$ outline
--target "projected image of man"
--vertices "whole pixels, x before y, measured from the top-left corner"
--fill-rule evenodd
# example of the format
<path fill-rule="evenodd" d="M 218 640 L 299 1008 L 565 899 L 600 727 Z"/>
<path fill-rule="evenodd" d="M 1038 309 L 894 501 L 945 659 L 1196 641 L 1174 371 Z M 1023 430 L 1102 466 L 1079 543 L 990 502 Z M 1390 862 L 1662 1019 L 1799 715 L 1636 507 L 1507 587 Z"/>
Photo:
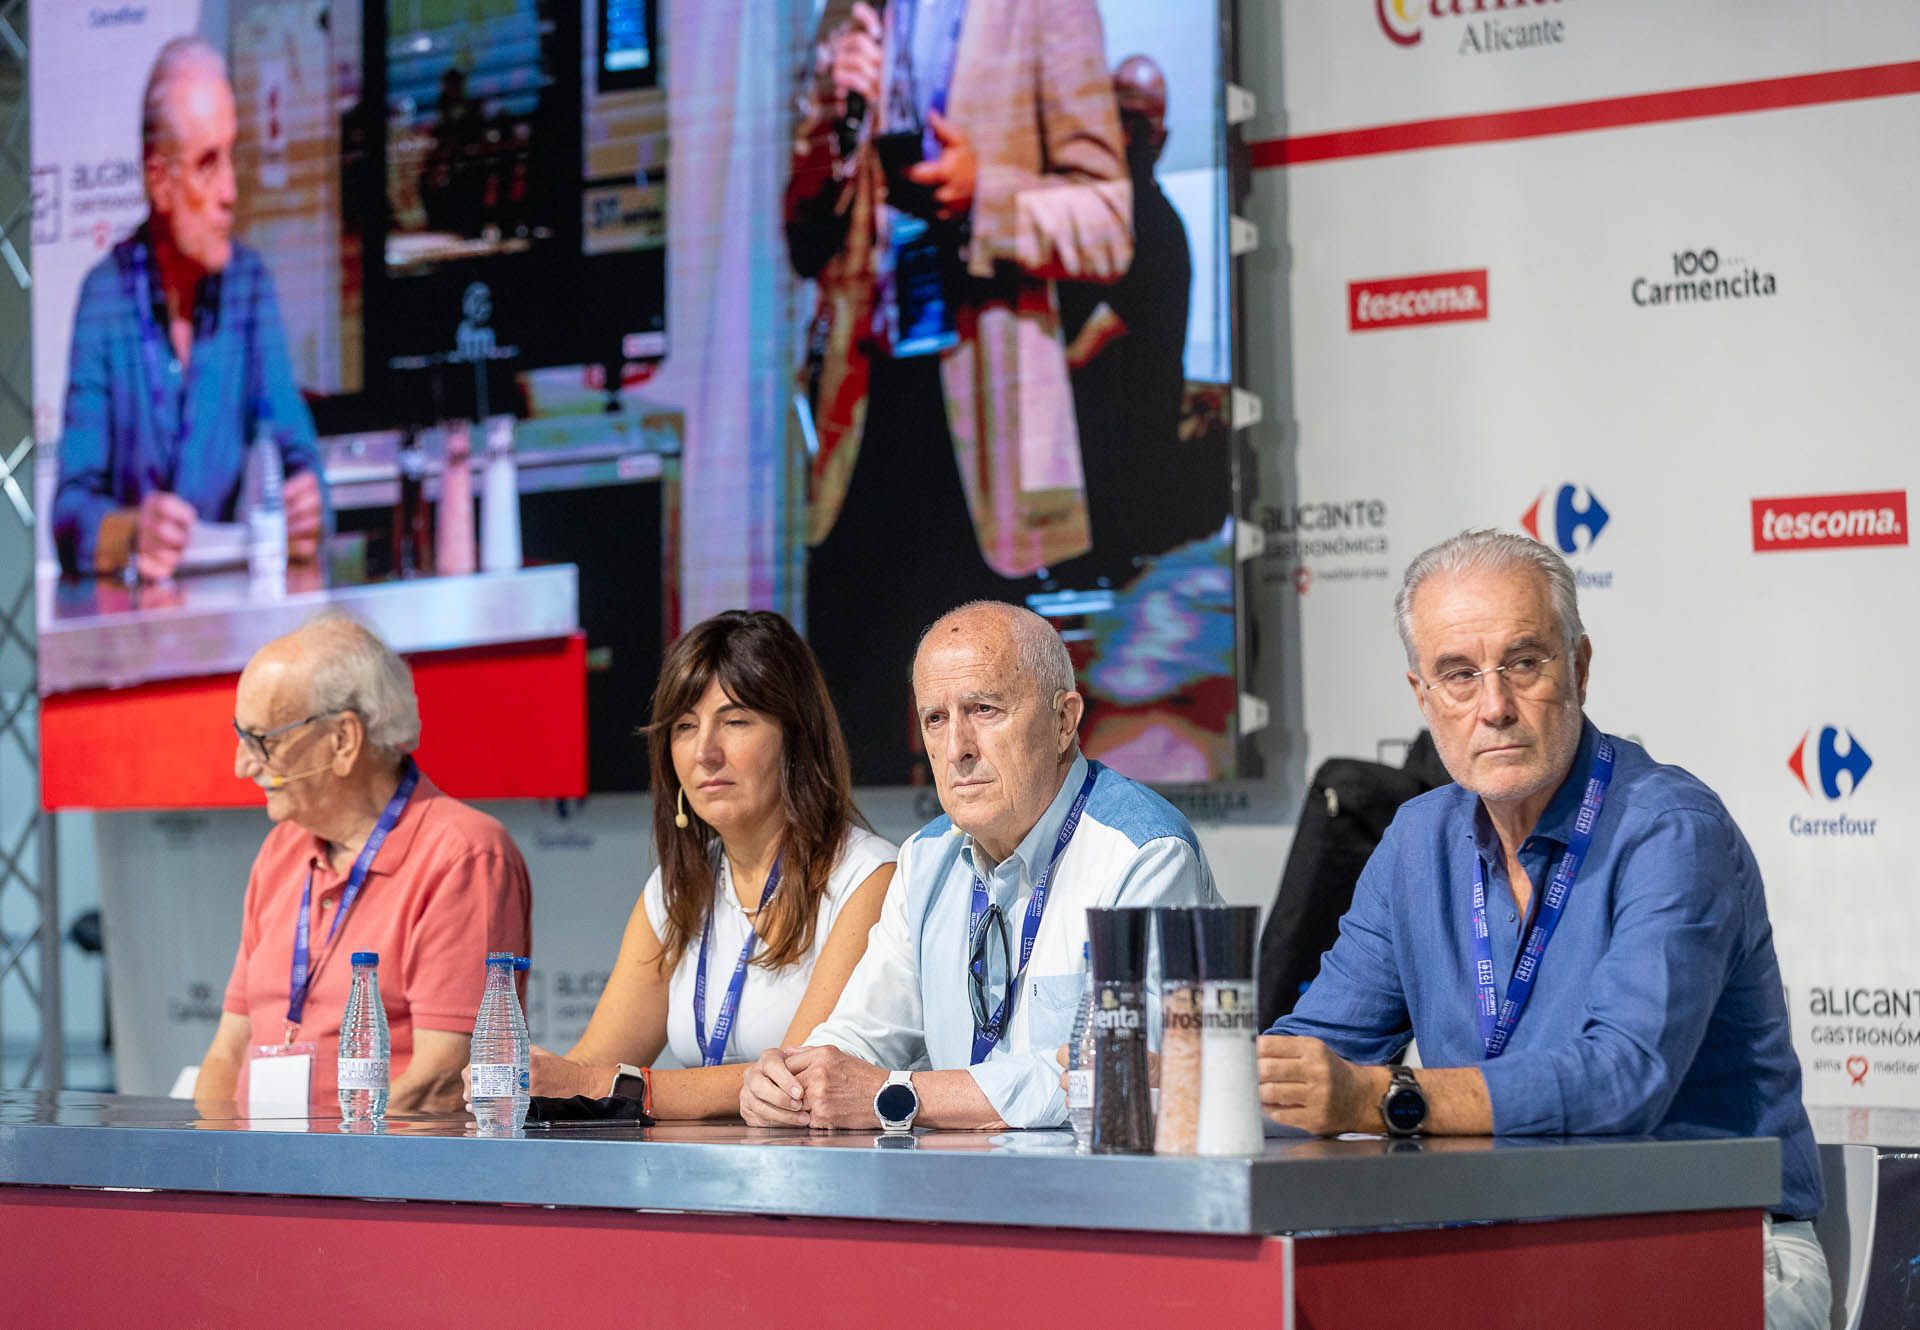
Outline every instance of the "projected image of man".
<path fill-rule="evenodd" d="M 151 69 L 143 100 L 142 147 L 149 217 L 87 274 L 77 304 L 53 513 L 55 544 L 67 573 L 115 573 L 132 563 L 143 580 L 162 581 L 176 573 L 198 522 L 237 519 L 248 444 L 268 430 L 281 448 L 290 558 L 316 558 L 324 524 L 324 495 L 313 421 L 295 384 L 273 282 L 260 256 L 234 239 L 236 111 L 233 93 L 221 55 L 203 40 L 186 36 L 164 46 Z"/>

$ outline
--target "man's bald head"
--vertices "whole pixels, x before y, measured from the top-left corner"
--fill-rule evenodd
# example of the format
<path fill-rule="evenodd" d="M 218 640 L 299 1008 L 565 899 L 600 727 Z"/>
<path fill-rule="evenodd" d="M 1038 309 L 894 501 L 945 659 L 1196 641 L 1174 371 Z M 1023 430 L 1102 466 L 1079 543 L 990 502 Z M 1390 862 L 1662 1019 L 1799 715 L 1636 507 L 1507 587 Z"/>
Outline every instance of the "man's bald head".
<path fill-rule="evenodd" d="M 966 603 L 942 616 L 923 633 L 914 657 L 916 670 L 921 655 L 931 647 L 945 642 L 966 642 L 981 645 L 1004 643 L 1011 651 L 1023 676 L 1030 678 L 1041 699 L 1049 701 L 1057 694 L 1075 689 L 1073 665 L 1066 646 L 1050 623 L 1030 610 L 1006 602 L 983 600 Z"/>
<path fill-rule="evenodd" d="M 916 714 L 941 803 L 955 824 L 997 862 L 1010 855 L 1046 811 L 1077 755 L 1077 728 L 1083 709 L 1064 642 L 1043 618 L 1015 605 L 983 601 L 967 604 L 937 620 L 923 636 L 914 660 L 913 685 Z"/>
<path fill-rule="evenodd" d="M 1125 58 L 1114 70 L 1112 78 L 1117 107 L 1130 154 L 1142 157 L 1148 164 L 1157 159 L 1166 139 L 1167 88 L 1164 73 L 1150 56 L 1137 54 Z"/>
<path fill-rule="evenodd" d="M 1122 61 L 1114 70 L 1113 79 L 1116 96 L 1122 113 L 1135 112 L 1148 116 L 1156 125 L 1163 123 L 1166 114 L 1167 94 L 1164 74 L 1153 58 L 1143 55 L 1133 55 Z"/>
<path fill-rule="evenodd" d="M 252 675 L 286 705 L 302 710 L 302 715 L 352 712 L 360 718 L 369 748 L 393 758 L 409 752 L 419 744 L 420 722 L 410 669 L 393 651 L 364 625 L 344 615 L 327 613 L 263 647 L 249 663 L 242 678 L 243 687 Z"/>

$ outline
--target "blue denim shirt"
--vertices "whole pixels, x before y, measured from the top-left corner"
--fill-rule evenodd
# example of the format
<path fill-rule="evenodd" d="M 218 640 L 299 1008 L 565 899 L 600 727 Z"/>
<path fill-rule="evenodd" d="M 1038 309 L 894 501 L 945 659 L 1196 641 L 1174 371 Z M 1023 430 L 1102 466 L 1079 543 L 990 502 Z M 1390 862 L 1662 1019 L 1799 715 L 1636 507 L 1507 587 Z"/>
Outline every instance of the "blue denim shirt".
<path fill-rule="evenodd" d="M 1405 804 L 1363 872 L 1337 941 L 1293 1013 L 1274 1024 L 1271 1033 L 1318 1037 L 1352 1063 L 1382 1064 L 1413 1036 L 1428 1067 L 1481 1066 L 1497 1134 L 1649 1134 L 1678 1137 L 1776 1136 L 1782 1141 L 1783 1194 L 1778 1213 L 1811 1220 L 1823 1205 L 1823 1187 L 1759 871 L 1748 845 L 1716 794 L 1686 771 L 1654 762 L 1641 746 L 1615 737 L 1616 767 L 1589 853 L 1544 956 L 1530 1001 L 1503 1056 L 1486 1062 L 1475 1009 L 1471 902 L 1474 856 L 1485 861 L 1494 959 L 1502 993 L 1519 955 L 1521 921 L 1496 836 L 1478 798 L 1453 784 Z M 1600 735 L 1587 721 L 1571 772 L 1518 852 L 1538 897 L 1564 852 Z"/>
<path fill-rule="evenodd" d="M 312 416 L 295 385 L 272 280 L 259 254 L 236 242 L 227 268 L 203 280 L 196 303 L 194 340 L 187 365 L 181 367 L 139 281 L 142 267 L 157 282 L 145 226 L 117 245 L 86 275 L 77 304 L 53 513 L 54 539 L 67 572 L 92 573 L 100 519 L 114 510 L 135 507 L 149 490 L 168 490 L 190 503 L 203 521 L 234 521 L 244 474 L 246 451 L 264 411 L 281 443 L 287 475 L 320 467 Z"/>

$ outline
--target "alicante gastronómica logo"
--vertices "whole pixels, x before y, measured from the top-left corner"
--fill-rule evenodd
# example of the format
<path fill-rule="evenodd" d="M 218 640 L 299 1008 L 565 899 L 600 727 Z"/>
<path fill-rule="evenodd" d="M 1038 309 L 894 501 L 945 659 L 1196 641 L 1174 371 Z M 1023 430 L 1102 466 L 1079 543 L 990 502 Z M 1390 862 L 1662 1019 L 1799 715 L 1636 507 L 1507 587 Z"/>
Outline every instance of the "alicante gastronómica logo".
<path fill-rule="evenodd" d="M 1521 527 L 1532 538 L 1555 549 L 1568 558 L 1580 589 L 1611 589 L 1614 579 L 1613 571 L 1590 567 L 1588 557 L 1612 521 L 1612 514 L 1590 487 L 1575 483 L 1564 483 L 1541 490 L 1519 519 Z"/>
<path fill-rule="evenodd" d="M 1831 724 L 1806 729 L 1792 750 L 1785 764 L 1806 795 L 1825 804 L 1849 804 L 1874 766 L 1874 758 L 1852 731 Z M 1789 818 L 1789 831 L 1794 836 L 1858 838 L 1875 836 L 1880 818 L 1855 816 L 1845 809 L 1833 809 L 1820 816 L 1806 816 L 1796 813 Z"/>
<path fill-rule="evenodd" d="M 1298 594 L 1306 594 L 1316 582 L 1381 582 L 1390 579 L 1393 571 L 1386 561 L 1389 554 L 1388 505 L 1383 498 L 1372 497 L 1262 505 L 1258 516 L 1266 541 L 1263 560 L 1270 572 L 1269 581 L 1290 577 Z"/>
<path fill-rule="evenodd" d="M 1629 289 L 1634 305 L 1645 308 L 1737 302 L 1774 297 L 1778 292 L 1777 276 L 1742 258 L 1722 255 L 1716 248 L 1672 250 L 1663 268 L 1634 278 Z"/>
<path fill-rule="evenodd" d="M 1404 48 L 1422 45 L 1430 31 L 1437 40 L 1453 47 L 1456 56 L 1485 55 L 1532 50 L 1565 43 L 1567 21 L 1558 15 L 1568 0 L 1451 0 L 1373 0 L 1380 29 L 1393 44 Z"/>

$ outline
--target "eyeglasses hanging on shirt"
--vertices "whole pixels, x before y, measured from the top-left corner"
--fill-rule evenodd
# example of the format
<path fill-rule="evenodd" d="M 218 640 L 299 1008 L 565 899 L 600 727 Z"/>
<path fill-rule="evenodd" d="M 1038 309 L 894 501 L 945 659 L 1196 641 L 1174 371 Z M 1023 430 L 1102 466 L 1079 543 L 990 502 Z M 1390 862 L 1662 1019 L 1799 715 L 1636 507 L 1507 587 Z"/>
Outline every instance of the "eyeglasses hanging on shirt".
<path fill-rule="evenodd" d="M 1018 963 L 998 1004 L 982 1018 L 989 976 L 987 972 L 988 937 L 994 926 L 990 921 L 1000 914 L 997 903 L 991 902 L 984 882 L 977 872 L 973 876 L 969 923 L 970 955 L 968 970 L 971 995 L 974 999 L 975 1031 L 970 1065 L 977 1065 L 988 1057 L 1009 1026 L 1019 987 L 1032 953 L 1047 902 L 1052 875 L 1075 832 L 1095 784 L 1101 766 L 1090 762 L 1084 782 L 1062 823 L 1048 864 L 1035 884 L 1023 922 Z M 1005 926 L 1003 919 L 998 926 L 1004 952 Z"/>

